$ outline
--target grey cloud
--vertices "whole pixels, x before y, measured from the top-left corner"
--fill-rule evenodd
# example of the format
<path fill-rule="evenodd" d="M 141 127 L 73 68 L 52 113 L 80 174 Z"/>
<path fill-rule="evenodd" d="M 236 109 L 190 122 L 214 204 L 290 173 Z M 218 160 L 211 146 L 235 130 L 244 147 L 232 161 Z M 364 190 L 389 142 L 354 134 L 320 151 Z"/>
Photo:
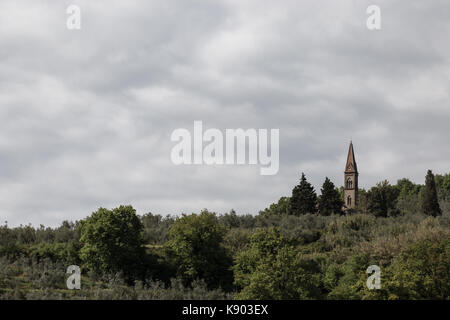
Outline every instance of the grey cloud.
<path fill-rule="evenodd" d="M 450 113 L 448 107 L 450 71 L 448 35 L 450 28 L 447 15 L 450 4 L 446 1 L 377 1 L 382 11 L 382 31 L 370 32 L 365 28 L 367 1 L 283 1 L 263 4 L 259 1 L 111 1 L 105 2 L 73 1 L 82 8 L 82 31 L 68 31 L 65 27 L 65 3 L 49 1 L 8 1 L 0 3 L 0 218 L 12 224 L 26 223 L 56 225 L 66 219 L 82 219 L 100 206 L 110 207 L 125 203 L 133 204 L 140 213 L 176 214 L 197 211 L 205 207 L 220 212 L 236 209 L 240 213 L 256 213 L 283 195 L 289 195 L 303 170 L 318 191 L 326 175 L 340 186 L 348 142 L 353 139 L 363 188 L 386 178 L 392 182 L 405 176 L 422 183 L 426 169 L 448 172 L 448 141 Z M 275 176 L 260 176 L 256 166 L 174 166 L 170 160 L 170 133 L 179 126 L 192 130 L 193 120 L 202 120 L 205 127 L 228 128 L 280 128 L 280 172 Z"/>

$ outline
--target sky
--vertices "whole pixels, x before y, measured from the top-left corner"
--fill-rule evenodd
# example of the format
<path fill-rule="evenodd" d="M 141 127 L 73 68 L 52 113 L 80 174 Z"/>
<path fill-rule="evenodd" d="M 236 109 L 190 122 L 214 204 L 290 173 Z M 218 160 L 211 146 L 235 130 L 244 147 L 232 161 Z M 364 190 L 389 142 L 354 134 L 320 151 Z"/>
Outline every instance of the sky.
<path fill-rule="evenodd" d="M 198 212 L 204 208 L 221 214 L 234 209 L 239 214 L 256 214 L 283 196 L 290 196 L 303 171 L 318 192 L 326 176 L 341 187 L 349 142 L 353 141 L 358 166 L 360 187 L 369 188 L 385 178 L 393 183 L 404 177 L 423 184 L 427 168 L 438 174 L 449 172 L 450 90 L 450 2 L 446 0 L 381 1 L 285 0 L 278 1 L 236 0 L 148 0 L 106 1 L 1 0 L 0 10 L 0 223 L 57 226 L 64 220 L 82 220 L 100 207 L 112 208 L 122 204 L 132 204 L 139 214 L 152 213 L 165 215 Z M 192 129 L 195 120 L 202 120 L 204 128 L 230 129 L 237 128 L 279 129 L 280 166 L 277 175 L 262 176 L 256 165 L 174 165 L 171 160 L 171 133 L 178 128 Z M 71 3 L 81 8 L 81 30 L 68 30 L 66 9 Z M 381 30 L 369 30 L 366 25 L 368 5 L 377 4 L 381 10 Z"/>

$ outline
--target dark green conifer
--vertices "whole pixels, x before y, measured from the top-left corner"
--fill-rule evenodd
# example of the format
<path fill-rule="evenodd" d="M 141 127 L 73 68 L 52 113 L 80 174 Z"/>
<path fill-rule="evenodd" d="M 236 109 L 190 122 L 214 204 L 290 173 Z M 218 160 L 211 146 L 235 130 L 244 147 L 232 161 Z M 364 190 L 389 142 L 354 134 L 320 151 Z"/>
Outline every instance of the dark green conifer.
<path fill-rule="evenodd" d="M 321 195 L 319 199 L 319 213 L 322 215 L 330 215 L 334 213 L 340 213 L 342 209 L 343 203 L 341 196 L 333 183 L 327 176 L 321 190 Z"/>
<path fill-rule="evenodd" d="M 442 215 L 442 213 L 439 205 L 438 200 L 435 182 L 434 180 L 434 176 L 431 170 L 428 170 L 425 180 L 425 185 L 422 194 L 422 209 L 424 213 L 428 215 L 435 216 Z"/>
<path fill-rule="evenodd" d="M 316 210 L 317 196 L 315 192 L 314 188 L 306 179 L 306 178 L 303 172 L 302 174 L 301 180 L 299 185 L 295 186 L 292 192 L 291 204 L 291 208 L 292 214 L 296 215 L 300 215 L 310 213 L 316 213 L 317 209 Z"/>

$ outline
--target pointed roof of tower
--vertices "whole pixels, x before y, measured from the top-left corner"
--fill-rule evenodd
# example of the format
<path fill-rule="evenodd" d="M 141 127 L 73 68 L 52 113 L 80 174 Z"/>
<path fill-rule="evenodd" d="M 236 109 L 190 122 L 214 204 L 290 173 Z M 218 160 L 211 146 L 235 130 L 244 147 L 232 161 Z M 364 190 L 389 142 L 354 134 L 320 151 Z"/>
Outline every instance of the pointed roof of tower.
<path fill-rule="evenodd" d="M 357 172 L 357 167 L 354 152 L 352 141 L 351 140 L 349 147 L 349 148 L 346 165 L 345 168 L 345 172 Z"/>

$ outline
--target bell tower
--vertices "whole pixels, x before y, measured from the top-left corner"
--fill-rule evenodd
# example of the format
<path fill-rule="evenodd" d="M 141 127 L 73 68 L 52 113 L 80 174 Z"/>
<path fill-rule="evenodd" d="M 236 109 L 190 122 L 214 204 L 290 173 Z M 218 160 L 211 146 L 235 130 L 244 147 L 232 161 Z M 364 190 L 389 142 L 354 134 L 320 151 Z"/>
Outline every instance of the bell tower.
<path fill-rule="evenodd" d="M 355 208 L 357 204 L 358 198 L 358 174 L 357 167 L 355 159 L 354 151 L 352 142 L 350 142 L 345 170 L 344 175 L 344 202 L 346 209 Z"/>

